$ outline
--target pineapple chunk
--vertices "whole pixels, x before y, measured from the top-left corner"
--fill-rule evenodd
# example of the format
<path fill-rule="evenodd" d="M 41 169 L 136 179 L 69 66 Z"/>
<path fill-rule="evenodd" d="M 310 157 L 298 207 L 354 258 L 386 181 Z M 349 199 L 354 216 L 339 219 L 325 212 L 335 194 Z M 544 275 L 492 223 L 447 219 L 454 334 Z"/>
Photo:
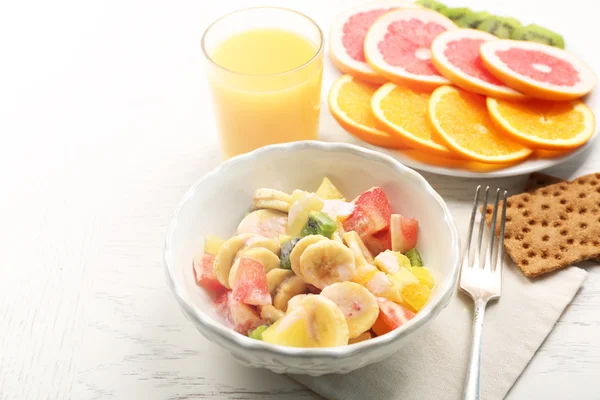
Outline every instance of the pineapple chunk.
<path fill-rule="evenodd" d="M 327 200 L 336 199 L 340 199 L 345 200 L 342 194 L 327 177 L 324 177 L 319 187 L 315 193 L 318 196 L 322 199 Z"/>

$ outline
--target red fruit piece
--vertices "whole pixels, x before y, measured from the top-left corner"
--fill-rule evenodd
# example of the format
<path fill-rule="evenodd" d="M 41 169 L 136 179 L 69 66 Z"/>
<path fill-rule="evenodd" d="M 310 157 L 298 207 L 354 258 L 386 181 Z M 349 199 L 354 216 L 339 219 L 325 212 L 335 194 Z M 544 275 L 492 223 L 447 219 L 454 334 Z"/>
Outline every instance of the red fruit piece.
<path fill-rule="evenodd" d="M 407 218 L 397 214 L 392 214 L 390 228 L 391 236 L 391 249 L 394 251 L 405 252 L 416 247 L 418 236 L 418 221 L 414 218 Z"/>
<path fill-rule="evenodd" d="M 353 202 L 355 206 L 353 213 L 343 222 L 344 230 L 357 232 L 359 236 L 363 239 L 378 232 L 386 229 L 389 227 L 391 212 L 391 208 L 383 190 L 378 187 L 374 187 L 358 196 Z"/>
<path fill-rule="evenodd" d="M 210 291 L 219 293 L 227 288 L 220 284 L 214 272 L 213 267 L 215 256 L 211 254 L 198 254 L 193 261 L 193 267 L 197 284 L 202 287 Z"/>
<path fill-rule="evenodd" d="M 215 308 L 218 314 L 229 321 L 230 320 L 229 309 L 229 297 L 232 291 L 228 290 L 219 295 L 214 301 Z"/>
<path fill-rule="evenodd" d="M 229 292 L 228 301 L 228 319 L 231 323 L 236 331 L 247 336 L 249 331 L 253 330 L 259 326 L 265 324 L 265 322 L 260 316 L 260 314 L 255 307 L 236 300 L 232 292 Z"/>
<path fill-rule="evenodd" d="M 268 290 L 266 271 L 264 266 L 255 259 L 243 256 L 240 260 L 233 289 L 233 297 L 238 301 L 252 305 L 262 305 L 271 304 L 272 300 Z"/>
<path fill-rule="evenodd" d="M 363 240 L 365 244 L 374 257 L 383 251 L 392 249 L 391 242 L 391 233 L 389 229 L 385 229 L 385 230 L 378 232 L 375 234 L 367 237 Z"/>
<path fill-rule="evenodd" d="M 385 334 L 403 325 L 415 316 L 415 313 L 389 300 L 382 298 L 377 298 L 378 303 L 380 310 L 378 317 L 372 329 L 378 336 Z"/>

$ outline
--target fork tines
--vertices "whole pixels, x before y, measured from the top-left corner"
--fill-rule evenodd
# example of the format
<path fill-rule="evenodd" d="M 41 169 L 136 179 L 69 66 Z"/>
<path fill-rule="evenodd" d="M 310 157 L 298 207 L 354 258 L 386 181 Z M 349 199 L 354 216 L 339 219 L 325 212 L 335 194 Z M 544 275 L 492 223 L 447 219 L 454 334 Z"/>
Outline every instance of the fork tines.
<path fill-rule="evenodd" d="M 482 187 L 478 186 L 475 193 L 474 202 L 469 227 L 465 257 L 466 260 L 472 260 L 472 262 L 468 262 L 473 268 L 488 269 L 492 271 L 500 270 L 503 262 L 504 250 L 503 252 L 505 228 L 507 191 L 503 191 L 499 188 L 496 189 L 495 199 L 493 202 L 493 207 L 491 223 L 491 234 L 484 261 L 481 258 L 483 237 L 485 221 L 485 216 L 488 204 L 490 187 L 486 186 L 484 191 L 483 202 L 480 207 L 480 194 Z M 478 211 L 480 211 L 477 246 L 471 259 L 472 236 Z M 498 211 L 500 205 L 500 199 L 502 191 L 501 218 L 498 222 Z M 496 244 L 496 232 L 499 221 L 500 229 Z M 494 250 L 496 255 L 494 258 Z M 496 268 L 499 264 L 500 268 Z"/>

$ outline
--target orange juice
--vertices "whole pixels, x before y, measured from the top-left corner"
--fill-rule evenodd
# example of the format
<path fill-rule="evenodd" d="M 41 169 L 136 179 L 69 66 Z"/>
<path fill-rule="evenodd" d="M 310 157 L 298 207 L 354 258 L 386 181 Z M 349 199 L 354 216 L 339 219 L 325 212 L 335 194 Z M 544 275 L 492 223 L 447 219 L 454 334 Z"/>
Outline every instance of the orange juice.
<path fill-rule="evenodd" d="M 315 43 L 299 33 L 283 28 L 255 28 L 236 33 L 219 42 L 208 55 L 213 64 L 207 70 L 213 98 L 213 103 L 223 151 L 228 158 L 270 144 L 302 140 L 315 140 L 318 136 L 318 122 L 320 107 L 320 94 L 323 65 L 321 43 Z"/>

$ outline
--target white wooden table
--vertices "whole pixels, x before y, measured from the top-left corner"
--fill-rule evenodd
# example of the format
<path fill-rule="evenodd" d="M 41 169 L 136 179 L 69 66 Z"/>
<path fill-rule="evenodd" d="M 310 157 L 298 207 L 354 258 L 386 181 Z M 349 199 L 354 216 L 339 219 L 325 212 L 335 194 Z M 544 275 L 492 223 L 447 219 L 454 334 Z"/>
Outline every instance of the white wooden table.
<path fill-rule="evenodd" d="M 181 195 L 195 180 L 220 162 L 206 84 L 203 75 L 199 40 L 208 23 L 225 12 L 258 3 L 247 1 L 121 1 L 89 2 L 62 0 L 55 2 L 3 2 L 0 6 L 0 249 L 0 399 L 196 399 L 312 399 L 318 397 L 285 376 L 240 367 L 223 351 L 207 342 L 181 314 L 165 283 L 161 258 L 163 240 L 170 215 Z M 511 399 L 600 399 L 600 267 L 588 263 L 589 279 L 507 398 Z M 545 0 L 542 6 L 532 0 L 506 2 L 459 0 L 447 2 L 514 16 L 535 16 L 537 22 L 565 33 L 567 42 L 599 71 L 596 33 L 598 6 L 593 0 Z M 448 202 L 453 212 L 466 209 L 476 181 L 424 175 Z M 351 2 L 336 0 L 270 0 L 259 4 L 279 4 L 305 12 L 326 29 L 333 15 Z M 600 141 L 596 141 L 595 152 L 551 171 L 566 178 L 600 170 Z M 323 107 L 322 136 L 342 133 Z M 517 190 L 523 183 L 524 177 L 493 182 Z M 327 64 L 324 91 L 337 74 Z"/>

